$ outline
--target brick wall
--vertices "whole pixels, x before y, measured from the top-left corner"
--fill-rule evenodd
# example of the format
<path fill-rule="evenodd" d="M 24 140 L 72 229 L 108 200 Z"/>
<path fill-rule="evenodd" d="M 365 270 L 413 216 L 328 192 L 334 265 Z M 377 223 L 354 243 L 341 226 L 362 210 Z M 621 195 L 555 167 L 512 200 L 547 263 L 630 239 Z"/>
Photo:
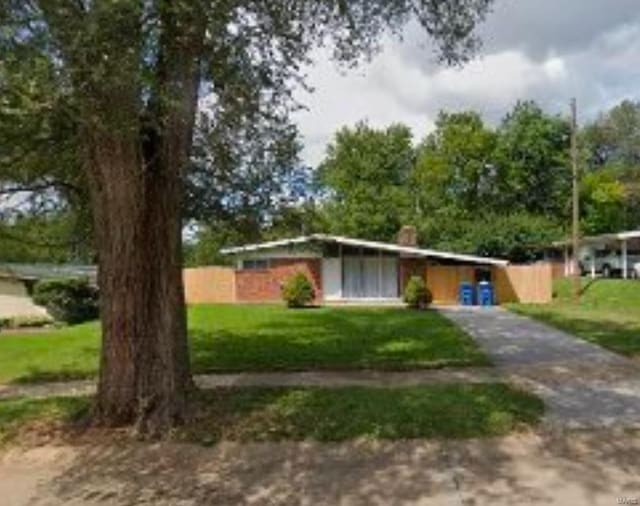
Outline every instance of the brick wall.
<path fill-rule="evenodd" d="M 187 304 L 204 303 L 225 303 L 234 302 L 235 298 L 234 293 L 235 285 L 234 280 L 235 276 L 233 268 L 229 267 L 212 266 L 210 267 L 187 268 L 183 270 L 183 278 L 185 290 L 185 296 Z"/>
<path fill-rule="evenodd" d="M 270 268 L 262 270 L 236 270 L 236 301 L 241 302 L 254 302 L 281 301 L 280 286 L 290 277 L 298 272 L 303 272 L 313 284 L 316 295 L 316 302 L 322 301 L 321 268 L 321 260 L 317 258 L 296 258 L 284 259 L 272 259 Z"/>

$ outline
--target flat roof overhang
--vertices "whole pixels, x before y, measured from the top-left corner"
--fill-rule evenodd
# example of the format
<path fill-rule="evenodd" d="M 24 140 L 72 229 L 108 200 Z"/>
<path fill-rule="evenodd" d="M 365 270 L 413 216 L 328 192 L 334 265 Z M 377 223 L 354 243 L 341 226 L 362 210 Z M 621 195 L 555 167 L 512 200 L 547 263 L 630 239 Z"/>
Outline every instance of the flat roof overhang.
<path fill-rule="evenodd" d="M 611 233 L 588 236 L 580 237 L 580 243 L 584 245 L 601 244 L 605 244 L 613 242 L 619 242 L 640 239 L 640 230 L 634 230 L 630 231 L 626 231 L 617 233 Z M 551 246 L 557 247 L 572 246 L 572 240 L 568 239 L 566 240 L 553 242 Z"/>
<path fill-rule="evenodd" d="M 222 249 L 221 254 L 227 255 L 242 254 L 283 247 L 315 242 L 324 243 L 331 243 L 397 253 L 401 255 L 425 258 L 432 258 L 484 265 L 507 266 L 509 261 L 502 259 L 455 253 L 415 247 L 403 246 L 390 243 L 357 239 L 348 237 L 323 234 L 312 234 L 312 235 L 280 240 L 272 241 Z"/>

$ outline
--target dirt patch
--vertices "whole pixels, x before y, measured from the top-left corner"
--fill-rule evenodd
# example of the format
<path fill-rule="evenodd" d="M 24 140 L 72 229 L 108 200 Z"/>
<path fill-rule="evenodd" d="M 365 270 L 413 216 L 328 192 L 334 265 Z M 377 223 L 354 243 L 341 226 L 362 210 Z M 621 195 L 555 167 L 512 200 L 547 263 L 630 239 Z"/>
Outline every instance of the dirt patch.
<path fill-rule="evenodd" d="M 355 441 L 337 444 L 299 443 L 222 444 L 208 448 L 189 444 L 163 443 L 148 444 L 126 440 L 108 444 L 48 445 L 32 448 L 12 448 L 0 455 L 0 498 L 15 506 L 68 505 L 128 505 L 139 504 L 170 505 L 305 504 L 320 505 L 485 504 L 615 504 L 618 497 L 640 497 L 640 480 L 637 471 L 640 460 L 640 436 L 637 432 L 583 432 L 531 433 L 484 440 L 456 441 L 411 441 L 389 442 Z"/>

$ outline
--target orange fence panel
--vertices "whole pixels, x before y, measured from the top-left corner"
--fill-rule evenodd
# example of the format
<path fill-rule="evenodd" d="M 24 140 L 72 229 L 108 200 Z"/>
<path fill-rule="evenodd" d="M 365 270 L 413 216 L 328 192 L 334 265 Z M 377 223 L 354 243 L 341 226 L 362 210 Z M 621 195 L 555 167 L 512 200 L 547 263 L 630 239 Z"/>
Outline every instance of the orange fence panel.
<path fill-rule="evenodd" d="M 452 265 L 431 265 L 427 267 L 426 279 L 427 285 L 433 295 L 433 299 L 435 303 L 448 304 L 455 304 L 458 300 L 459 285 L 463 282 L 474 282 L 474 267 L 465 265 L 456 266 Z"/>
<path fill-rule="evenodd" d="M 552 299 L 552 294 L 553 268 L 551 263 L 544 262 L 528 265 L 512 265 L 494 268 L 494 282 L 496 293 L 496 297 L 499 303 L 515 302 L 530 303 L 549 303 Z"/>
<path fill-rule="evenodd" d="M 183 271 L 183 276 L 185 291 L 185 296 L 187 304 L 207 303 L 224 303 L 235 302 L 235 271 L 232 267 L 211 266 L 207 267 L 185 268 Z"/>
<path fill-rule="evenodd" d="M 537 263 L 529 265 L 510 265 L 503 267 L 493 267 L 492 272 L 492 278 L 497 303 L 519 302 L 528 303 L 547 303 L 552 301 L 552 265 L 548 263 Z M 433 295 L 434 302 L 442 304 L 457 304 L 460 284 L 464 282 L 475 283 L 475 266 L 465 265 L 431 265 L 426 267 L 426 278 L 427 284 Z"/>

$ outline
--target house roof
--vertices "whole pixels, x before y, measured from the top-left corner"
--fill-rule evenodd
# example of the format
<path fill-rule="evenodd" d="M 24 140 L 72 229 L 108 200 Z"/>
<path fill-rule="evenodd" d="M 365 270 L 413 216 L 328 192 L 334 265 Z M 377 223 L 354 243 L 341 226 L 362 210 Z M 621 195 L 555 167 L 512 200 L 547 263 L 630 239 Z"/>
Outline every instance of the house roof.
<path fill-rule="evenodd" d="M 412 256 L 425 257 L 488 265 L 496 265 L 503 266 L 508 264 L 507 260 L 494 258 L 462 254 L 415 247 L 401 246 L 397 244 L 365 240 L 325 234 L 313 234 L 311 235 L 234 247 L 221 249 L 221 253 L 226 255 L 247 253 L 287 246 L 312 242 L 335 243 L 345 245 L 400 253 Z"/>
<path fill-rule="evenodd" d="M 2 263 L 0 266 L 0 276 L 26 280 L 36 280 L 46 278 L 72 278 L 87 277 L 94 281 L 97 274 L 97 267 L 90 265 L 58 264 L 30 264 L 8 263 Z"/>
<path fill-rule="evenodd" d="M 580 237 L 580 243 L 589 243 L 594 244 L 601 243 L 605 243 L 613 241 L 619 241 L 636 239 L 640 239 L 640 229 L 634 230 L 588 236 Z M 553 242 L 553 246 L 563 246 L 572 244 L 571 239 Z"/>

